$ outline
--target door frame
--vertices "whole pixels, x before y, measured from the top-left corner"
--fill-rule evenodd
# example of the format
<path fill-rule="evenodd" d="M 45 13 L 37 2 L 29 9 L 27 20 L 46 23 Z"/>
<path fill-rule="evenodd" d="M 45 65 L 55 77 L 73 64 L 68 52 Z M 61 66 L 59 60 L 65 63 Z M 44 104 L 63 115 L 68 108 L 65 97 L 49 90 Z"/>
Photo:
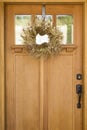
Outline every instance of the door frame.
<path fill-rule="evenodd" d="M 9 3 L 9 2 L 13 3 L 15 2 L 20 3 L 20 4 L 24 2 L 24 3 L 27 2 L 32 2 L 33 4 L 40 3 L 44 3 L 42 2 L 54 4 L 56 3 L 63 4 L 82 4 L 83 6 L 83 11 L 84 15 L 83 22 L 83 44 L 84 42 L 83 47 L 83 80 L 84 88 L 83 92 L 84 90 L 83 98 L 84 103 L 83 112 L 83 130 L 87 130 L 87 92 L 85 90 L 86 90 L 87 82 L 86 78 L 87 76 L 87 35 L 86 37 L 87 31 L 87 0 L 54 0 L 54 2 L 51 1 L 53 0 L 33 0 L 33 3 L 32 0 L 0 0 L 0 130 L 5 130 L 5 62 L 4 51 L 5 45 L 4 47 L 5 39 L 4 37 L 5 33 L 5 28 L 4 19 L 5 15 L 4 14 L 5 4 Z"/>

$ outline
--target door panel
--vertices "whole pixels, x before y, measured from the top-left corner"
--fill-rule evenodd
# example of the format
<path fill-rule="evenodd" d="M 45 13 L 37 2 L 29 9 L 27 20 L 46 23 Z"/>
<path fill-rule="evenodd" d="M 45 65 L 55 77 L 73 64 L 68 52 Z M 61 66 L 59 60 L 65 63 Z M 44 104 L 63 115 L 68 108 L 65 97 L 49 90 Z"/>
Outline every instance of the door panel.
<path fill-rule="evenodd" d="M 34 130 L 34 129 L 38 130 L 39 128 L 39 62 L 35 60 L 34 61 L 31 57 L 27 56 L 16 56 L 15 59 L 16 63 L 15 64 L 16 71 L 15 69 L 15 88 L 16 98 L 15 96 L 16 104 L 16 128 L 17 130 L 22 129 L 20 130 L 26 129 L 30 129 Z M 24 113 L 27 112 L 27 114 Z M 22 88 L 22 92 L 21 90 Z"/>
<path fill-rule="evenodd" d="M 74 31 L 73 36 L 74 34 L 73 44 L 69 44 L 63 45 L 63 49 L 61 53 L 56 56 L 52 56 L 48 58 L 42 57 L 39 59 L 34 58 L 34 57 L 29 55 L 26 50 L 24 45 L 16 45 L 15 40 L 15 15 L 32 15 L 32 22 L 35 15 L 41 15 L 42 11 L 42 5 L 12 5 L 8 4 L 10 5 L 6 5 L 5 11 L 6 19 L 5 18 L 6 24 L 6 36 L 5 34 L 6 40 L 5 54 L 6 64 L 6 130 L 82 130 L 82 110 L 83 104 L 81 99 L 82 107 L 79 109 L 77 108 L 78 96 L 76 93 L 76 84 L 82 84 L 82 80 L 77 80 L 75 75 L 79 73 L 82 74 L 82 5 L 46 5 L 46 14 L 53 16 L 53 24 L 56 25 L 56 15 L 73 15 L 74 24 L 73 31 Z"/>
<path fill-rule="evenodd" d="M 51 59 L 48 64 L 49 68 L 48 69 L 49 79 L 48 77 L 49 82 L 48 87 L 48 118 L 49 124 L 48 122 L 49 126 L 49 130 L 53 130 L 53 129 L 57 130 L 59 128 L 61 130 L 72 130 L 73 117 L 73 113 L 74 115 L 72 108 L 73 110 L 73 104 L 72 83 L 73 68 L 72 65 L 72 56 L 68 55 L 70 56 L 62 56 L 54 58 Z M 68 74 L 66 73 L 69 72 Z M 54 69 L 55 67 L 55 71 Z M 67 82 L 64 82 L 65 81 Z"/>

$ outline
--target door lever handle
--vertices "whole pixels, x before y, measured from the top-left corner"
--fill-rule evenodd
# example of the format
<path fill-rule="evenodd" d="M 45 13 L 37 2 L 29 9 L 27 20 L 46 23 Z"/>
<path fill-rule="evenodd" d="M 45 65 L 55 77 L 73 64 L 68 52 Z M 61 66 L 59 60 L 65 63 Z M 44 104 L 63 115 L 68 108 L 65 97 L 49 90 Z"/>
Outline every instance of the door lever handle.
<path fill-rule="evenodd" d="M 81 108 L 81 99 L 82 89 L 82 85 L 81 84 L 77 84 L 76 87 L 76 92 L 78 95 L 78 99 L 77 108 Z"/>
<path fill-rule="evenodd" d="M 81 108 L 81 93 L 80 95 L 79 93 L 78 98 L 77 108 Z"/>

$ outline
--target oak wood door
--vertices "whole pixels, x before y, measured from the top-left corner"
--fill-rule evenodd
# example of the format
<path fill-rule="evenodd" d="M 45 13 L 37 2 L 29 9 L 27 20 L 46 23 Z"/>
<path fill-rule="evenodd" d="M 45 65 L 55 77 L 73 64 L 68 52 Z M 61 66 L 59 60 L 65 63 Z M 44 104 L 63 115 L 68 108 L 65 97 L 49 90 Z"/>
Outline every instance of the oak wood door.
<path fill-rule="evenodd" d="M 68 14 L 73 16 L 74 22 L 73 44 L 67 44 L 63 46 L 63 50 L 60 54 L 56 56 L 52 56 L 48 58 L 43 58 L 37 59 L 29 55 L 26 51 L 24 46 L 15 44 L 15 15 L 23 15 L 29 14 L 34 15 L 38 14 L 38 15 L 42 13 L 42 5 L 16 5 L 11 4 L 6 5 L 5 12 L 5 32 L 6 30 L 5 39 L 5 43 L 6 77 L 6 114 L 6 130 L 82 130 L 82 110 L 83 104 L 81 99 L 81 105 L 82 105 L 80 109 L 77 108 L 78 96 L 76 93 L 76 84 L 82 84 L 82 80 L 77 80 L 75 75 L 79 73 L 82 74 L 82 5 L 46 5 L 46 13 L 52 15 L 53 15 L 53 20 L 55 25 L 56 19 L 56 15 L 64 15 Z"/>

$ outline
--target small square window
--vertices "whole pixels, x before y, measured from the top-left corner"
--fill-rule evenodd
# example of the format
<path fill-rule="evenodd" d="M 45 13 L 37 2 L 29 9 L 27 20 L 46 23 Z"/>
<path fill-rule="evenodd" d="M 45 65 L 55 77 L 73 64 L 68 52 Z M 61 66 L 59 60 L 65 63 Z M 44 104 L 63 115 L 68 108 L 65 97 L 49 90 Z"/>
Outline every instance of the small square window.
<path fill-rule="evenodd" d="M 71 15 L 57 15 L 56 18 L 56 25 L 59 30 L 63 33 L 63 44 L 73 44 L 73 16 Z"/>
<path fill-rule="evenodd" d="M 26 26 L 26 25 L 31 24 L 31 15 L 16 15 L 15 18 L 15 44 L 18 45 L 23 45 L 23 43 L 21 35 L 22 31 Z"/>

